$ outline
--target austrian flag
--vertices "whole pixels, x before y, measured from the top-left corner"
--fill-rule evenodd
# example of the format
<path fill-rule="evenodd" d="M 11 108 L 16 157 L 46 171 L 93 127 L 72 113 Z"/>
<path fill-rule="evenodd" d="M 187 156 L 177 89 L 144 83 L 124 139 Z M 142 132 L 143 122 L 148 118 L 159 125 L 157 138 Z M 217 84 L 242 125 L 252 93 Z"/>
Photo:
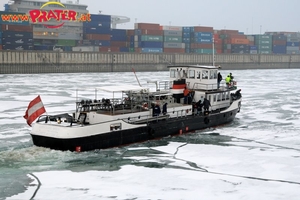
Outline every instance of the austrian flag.
<path fill-rule="evenodd" d="M 27 109 L 24 117 L 27 121 L 27 123 L 30 127 L 32 123 L 35 119 L 36 119 L 41 115 L 46 112 L 46 111 L 39 95 L 36 98 L 30 102 Z"/>

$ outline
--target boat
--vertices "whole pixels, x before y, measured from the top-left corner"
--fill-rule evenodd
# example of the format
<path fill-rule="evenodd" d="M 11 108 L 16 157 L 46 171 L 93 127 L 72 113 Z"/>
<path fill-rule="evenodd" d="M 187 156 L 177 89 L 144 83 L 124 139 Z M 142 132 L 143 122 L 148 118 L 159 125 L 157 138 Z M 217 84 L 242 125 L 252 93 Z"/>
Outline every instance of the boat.
<path fill-rule="evenodd" d="M 169 72 L 169 80 L 165 81 L 149 81 L 147 87 L 143 87 L 139 85 L 127 85 L 109 86 L 93 88 L 94 92 L 93 97 L 82 99 L 76 98 L 76 110 L 70 114 L 66 113 L 54 115 L 43 114 L 38 117 L 31 130 L 31 134 L 34 145 L 62 151 L 75 151 L 79 152 L 110 148 L 171 136 L 184 134 L 207 128 L 214 127 L 232 122 L 235 118 L 236 114 L 240 111 L 242 98 L 241 89 L 237 89 L 237 82 L 233 81 L 226 85 L 225 83 L 218 84 L 217 79 L 219 69 L 214 66 L 192 65 L 182 65 L 180 66 L 168 66 Z M 210 105 L 207 110 L 199 110 L 203 104 L 198 104 L 199 100 L 208 102 Z M 97 97 L 100 90 L 104 97 Z M 189 91 L 187 96 L 184 95 L 186 89 Z"/>

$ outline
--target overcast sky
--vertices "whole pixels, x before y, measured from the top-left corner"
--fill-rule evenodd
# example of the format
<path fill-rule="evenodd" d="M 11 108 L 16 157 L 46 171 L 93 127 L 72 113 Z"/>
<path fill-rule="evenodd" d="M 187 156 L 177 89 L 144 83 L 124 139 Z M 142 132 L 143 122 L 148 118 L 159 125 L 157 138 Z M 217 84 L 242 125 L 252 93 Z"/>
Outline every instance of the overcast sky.
<path fill-rule="evenodd" d="M 289 31 L 300 32 L 300 0 L 212 0 L 128 0 L 80 0 L 80 4 L 88 5 L 88 9 L 92 15 L 100 11 L 104 14 L 125 16 L 131 19 L 130 23 L 118 25 L 118 28 L 127 29 L 134 29 L 134 22 L 158 23 L 162 25 L 185 26 L 210 26 L 217 30 L 222 29 L 231 29 L 238 30 L 247 34 L 257 34 L 267 31 Z M 9 0 L 0 0 L 0 2 L 3 6 Z M 62 3 L 67 0 L 61 0 Z"/>

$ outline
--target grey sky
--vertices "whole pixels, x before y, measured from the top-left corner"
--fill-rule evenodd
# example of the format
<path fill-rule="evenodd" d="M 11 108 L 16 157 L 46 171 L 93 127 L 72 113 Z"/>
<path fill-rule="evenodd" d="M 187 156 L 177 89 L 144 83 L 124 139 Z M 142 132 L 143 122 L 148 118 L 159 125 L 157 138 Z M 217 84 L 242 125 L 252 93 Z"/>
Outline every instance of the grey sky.
<path fill-rule="evenodd" d="M 127 16 L 132 20 L 128 23 L 117 26 L 123 29 L 133 29 L 135 21 L 149 23 L 158 23 L 162 25 L 187 26 L 211 26 L 215 29 L 231 29 L 238 30 L 247 34 L 258 34 L 267 31 L 291 31 L 296 32 L 300 31 L 299 18 L 300 0 L 288 0 L 284 1 L 266 0 L 204 0 L 126 0 L 80 0 L 80 4 L 88 5 L 88 9 L 92 15 L 102 10 L 102 14 Z M 7 3 L 7 0 L 0 0 L 1 4 Z"/>

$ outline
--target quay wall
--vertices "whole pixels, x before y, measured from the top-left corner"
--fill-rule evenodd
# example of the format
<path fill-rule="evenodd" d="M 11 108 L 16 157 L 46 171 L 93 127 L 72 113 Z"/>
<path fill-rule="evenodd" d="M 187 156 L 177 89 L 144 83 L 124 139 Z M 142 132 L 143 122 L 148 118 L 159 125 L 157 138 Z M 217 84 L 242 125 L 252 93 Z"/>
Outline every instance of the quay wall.
<path fill-rule="evenodd" d="M 122 53 L 110 53 L 88 52 L 61 52 L 45 51 L 41 52 L 33 51 L 0 51 L 0 74 L 54 73 L 70 73 L 93 72 L 123 72 L 132 71 L 132 67 L 137 71 L 166 71 L 168 65 L 180 65 L 189 64 L 212 65 L 213 61 L 213 56 L 208 54 L 171 54 L 161 53 L 157 54 Z M 271 69 L 300 68 L 300 55 L 284 55 L 262 54 L 217 54 L 215 57 L 215 64 L 220 66 L 224 69 Z"/>

